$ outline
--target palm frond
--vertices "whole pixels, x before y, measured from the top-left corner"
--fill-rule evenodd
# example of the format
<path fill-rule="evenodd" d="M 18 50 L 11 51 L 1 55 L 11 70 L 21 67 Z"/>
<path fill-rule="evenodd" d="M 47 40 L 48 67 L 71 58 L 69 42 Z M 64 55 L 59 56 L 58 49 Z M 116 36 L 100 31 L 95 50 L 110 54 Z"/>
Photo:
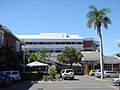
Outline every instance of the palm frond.
<path fill-rule="evenodd" d="M 108 8 L 104 8 L 99 10 L 99 8 L 98 10 L 95 6 L 91 6 L 88 8 L 91 10 L 87 13 L 88 23 L 87 21 L 87 25 L 90 29 L 92 26 L 93 25 L 94 25 L 94 29 L 99 28 L 101 28 L 102 24 L 106 29 L 108 28 L 108 24 L 111 24 L 111 20 L 105 15 L 110 12 L 110 9 Z"/>
<path fill-rule="evenodd" d="M 87 25 L 90 29 L 92 26 L 93 20 L 91 19 L 89 19 L 87 23 Z"/>
<path fill-rule="evenodd" d="M 97 11 L 97 8 L 95 6 L 91 5 L 90 4 L 89 9 L 92 11 Z"/>
<path fill-rule="evenodd" d="M 104 16 L 102 20 L 101 20 L 104 26 L 104 28 L 108 29 L 108 24 L 111 24 L 111 20 L 106 16 Z"/>
<path fill-rule="evenodd" d="M 108 8 L 104 8 L 100 10 L 103 11 L 105 13 L 110 13 L 112 11 Z"/>

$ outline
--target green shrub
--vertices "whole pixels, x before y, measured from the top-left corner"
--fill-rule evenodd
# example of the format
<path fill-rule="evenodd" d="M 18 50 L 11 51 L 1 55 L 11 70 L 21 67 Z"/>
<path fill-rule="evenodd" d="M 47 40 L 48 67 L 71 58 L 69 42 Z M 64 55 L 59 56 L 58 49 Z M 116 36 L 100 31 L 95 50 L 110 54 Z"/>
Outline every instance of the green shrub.
<path fill-rule="evenodd" d="M 49 81 L 50 80 L 50 76 L 48 75 L 43 75 L 43 80 L 45 81 Z"/>
<path fill-rule="evenodd" d="M 33 71 L 29 72 L 20 73 L 21 77 L 21 80 L 23 81 L 27 81 L 36 80 L 34 81 L 38 80 L 42 80 L 42 76 L 44 76 L 39 74 L 36 72 L 31 72 Z"/>
<path fill-rule="evenodd" d="M 51 76 L 49 76 L 49 80 L 54 81 L 54 78 Z"/>
<path fill-rule="evenodd" d="M 57 71 L 55 66 L 53 65 L 52 65 L 48 67 L 48 73 L 50 76 L 52 81 L 53 78 L 54 80 L 57 72 Z"/>

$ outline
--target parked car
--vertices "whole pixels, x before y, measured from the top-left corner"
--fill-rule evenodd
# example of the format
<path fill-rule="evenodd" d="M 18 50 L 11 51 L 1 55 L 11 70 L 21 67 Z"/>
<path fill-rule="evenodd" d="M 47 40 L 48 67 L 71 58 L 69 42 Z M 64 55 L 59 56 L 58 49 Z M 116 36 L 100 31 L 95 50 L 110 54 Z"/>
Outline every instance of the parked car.
<path fill-rule="evenodd" d="M 8 76 L 12 78 L 13 80 L 14 81 L 22 79 L 21 78 L 19 72 L 20 71 L 2 71 L 3 74 Z"/>
<path fill-rule="evenodd" d="M 1 73 L 0 74 L 0 87 L 4 87 L 10 84 L 11 82 L 11 78 L 8 76 Z"/>
<path fill-rule="evenodd" d="M 101 76 L 101 70 L 99 69 L 97 69 L 95 73 L 95 77 L 96 77 L 100 78 Z"/>
<path fill-rule="evenodd" d="M 64 79 L 69 79 L 67 78 L 71 79 L 74 79 L 74 73 L 73 69 L 65 69 L 61 70 L 60 76 Z"/>
<path fill-rule="evenodd" d="M 113 78 L 113 84 L 118 85 L 120 85 L 120 78 Z"/>
<path fill-rule="evenodd" d="M 117 72 L 110 71 L 106 71 L 105 73 L 104 71 L 104 77 L 107 78 L 118 78 L 119 77 L 119 73 Z"/>
<path fill-rule="evenodd" d="M 99 68 L 97 71 L 96 69 L 95 76 L 95 77 L 100 78 L 101 76 L 101 70 Z M 106 72 L 108 72 L 111 70 L 104 70 L 103 76 Z M 105 77 L 105 76 L 104 75 L 104 77 Z"/>
<path fill-rule="evenodd" d="M 96 70 L 90 70 L 89 74 L 90 76 L 94 76 L 96 72 Z"/>

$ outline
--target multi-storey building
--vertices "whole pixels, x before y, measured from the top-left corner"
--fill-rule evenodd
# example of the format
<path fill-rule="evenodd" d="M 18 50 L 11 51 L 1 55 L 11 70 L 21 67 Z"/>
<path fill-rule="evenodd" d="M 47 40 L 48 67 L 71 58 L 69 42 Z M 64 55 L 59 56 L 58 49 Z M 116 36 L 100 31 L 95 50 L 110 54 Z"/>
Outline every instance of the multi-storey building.
<path fill-rule="evenodd" d="M 24 40 L 25 44 L 26 44 L 25 48 L 29 51 L 33 51 L 38 50 L 42 48 L 46 48 L 48 49 L 50 53 L 60 53 L 63 49 L 64 47 L 69 46 L 70 46 L 82 51 L 96 51 L 98 46 L 99 46 L 99 45 L 98 41 L 96 41 L 92 38 L 83 38 L 78 36 L 80 35 L 69 35 L 66 33 L 40 33 L 40 35 L 16 35 L 18 38 Z"/>
<path fill-rule="evenodd" d="M 88 74 L 88 72 L 92 69 L 99 69 L 100 67 L 100 62 L 99 62 L 100 60 L 99 55 L 100 57 L 99 48 L 99 42 L 95 40 L 92 38 L 85 38 L 81 37 L 78 35 L 70 35 L 66 33 L 60 33 L 56 32 L 52 33 L 53 32 L 49 33 L 45 32 L 47 33 L 40 33 L 40 35 L 16 35 L 17 37 L 25 42 L 25 47 L 24 45 L 23 50 L 31 51 L 35 51 L 38 50 L 42 48 L 46 48 L 50 51 L 48 53 L 50 62 L 54 63 L 55 61 L 56 63 L 56 58 L 57 54 L 61 53 L 61 52 L 64 48 L 64 47 L 68 46 L 76 48 L 76 49 L 81 51 L 83 55 L 83 60 L 81 61 L 85 64 L 81 67 L 81 70 L 79 67 L 80 73 Z M 118 70 L 120 65 L 118 64 L 120 61 L 120 60 L 113 56 L 112 55 L 112 60 L 111 57 L 105 56 L 104 56 L 104 65 L 105 69 L 114 70 Z M 112 65 L 111 63 L 112 61 Z"/>
<path fill-rule="evenodd" d="M 92 38 L 83 38 L 78 36 L 80 35 L 69 35 L 66 33 L 60 33 L 56 32 L 52 33 L 52 32 L 50 33 L 40 33 L 40 35 L 16 35 L 19 39 L 24 40 L 25 44 L 26 44 L 25 46 L 25 50 L 30 51 L 34 51 L 38 50 L 42 48 L 47 48 L 49 52 L 48 52 L 51 56 L 52 57 L 56 56 L 58 53 L 62 53 L 61 52 L 64 48 L 68 46 L 76 48 L 77 50 L 84 51 L 96 51 L 98 46 L 99 46 L 99 45 L 98 41 L 96 41 Z"/>

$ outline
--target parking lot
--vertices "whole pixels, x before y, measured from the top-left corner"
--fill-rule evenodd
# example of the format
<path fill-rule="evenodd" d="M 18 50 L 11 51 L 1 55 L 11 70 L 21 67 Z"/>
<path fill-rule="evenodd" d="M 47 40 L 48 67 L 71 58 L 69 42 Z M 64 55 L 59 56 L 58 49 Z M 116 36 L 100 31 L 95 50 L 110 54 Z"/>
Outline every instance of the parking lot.
<path fill-rule="evenodd" d="M 59 79 L 56 81 L 49 81 L 45 82 L 43 81 L 32 81 L 18 82 L 5 88 L 3 88 L 1 89 L 0 87 L 0 90 L 120 90 L 119 86 L 114 86 L 111 80 L 95 80 L 95 78 L 94 77 L 86 76 L 75 76 L 75 79 L 73 80 L 65 80 Z"/>

